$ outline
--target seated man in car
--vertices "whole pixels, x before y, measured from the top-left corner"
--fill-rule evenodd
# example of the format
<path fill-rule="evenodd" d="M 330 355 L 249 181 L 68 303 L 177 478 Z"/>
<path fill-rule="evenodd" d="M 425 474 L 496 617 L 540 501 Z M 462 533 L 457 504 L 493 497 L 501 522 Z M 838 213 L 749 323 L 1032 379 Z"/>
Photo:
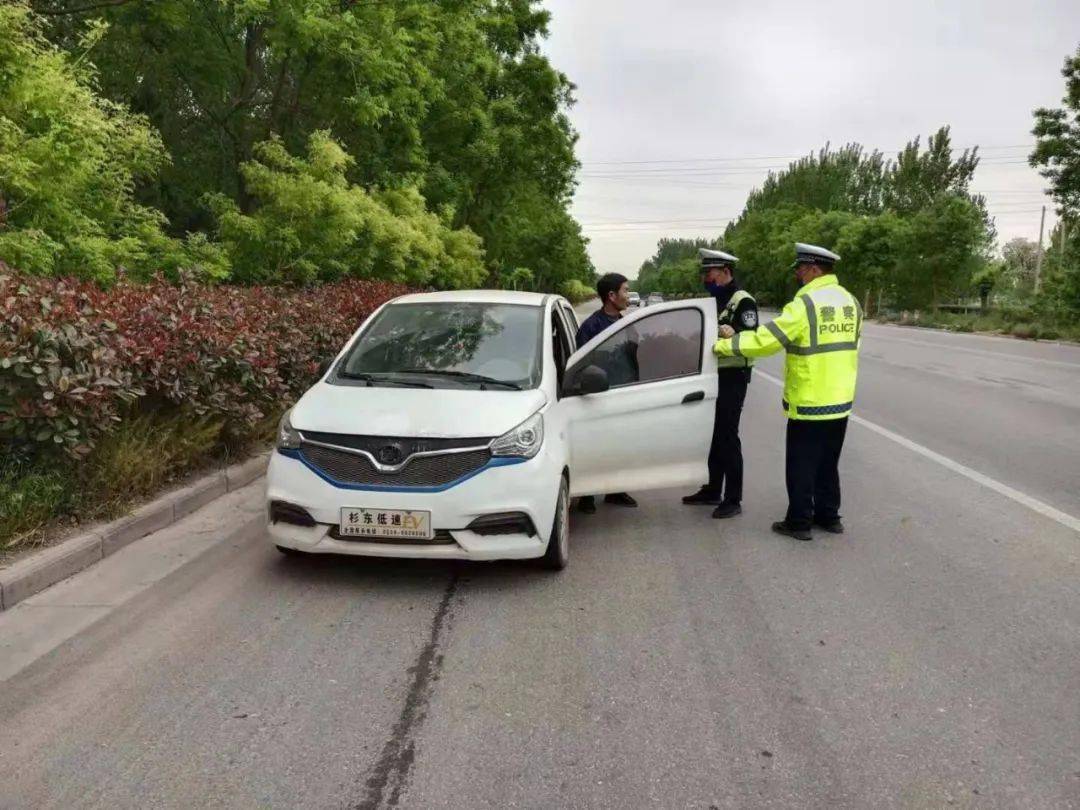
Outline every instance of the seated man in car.
<path fill-rule="evenodd" d="M 597 290 L 602 306 L 581 324 L 576 337 L 576 344 L 579 349 L 596 336 L 617 322 L 629 305 L 629 295 L 628 280 L 619 273 L 608 273 L 601 277 L 598 283 Z M 617 385 L 637 379 L 636 358 L 625 350 L 611 368 L 607 368 L 610 384 Z M 617 506 L 636 507 L 638 503 L 626 492 L 605 495 L 605 502 Z M 588 514 L 596 513 L 595 496 L 582 496 L 578 502 L 579 511 Z"/>

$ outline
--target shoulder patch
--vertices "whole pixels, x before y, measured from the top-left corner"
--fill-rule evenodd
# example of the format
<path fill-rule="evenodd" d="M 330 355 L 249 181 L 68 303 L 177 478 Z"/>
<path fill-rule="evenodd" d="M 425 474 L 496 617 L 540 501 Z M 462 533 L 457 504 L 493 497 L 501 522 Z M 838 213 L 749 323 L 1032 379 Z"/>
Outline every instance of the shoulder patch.
<path fill-rule="evenodd" d="M 742 313 L 741 318 L 743 325 L 749 328 L 756 328 L 758 324 L 758 315 L 756 309 L 752 308 L 749 308 Z"/>

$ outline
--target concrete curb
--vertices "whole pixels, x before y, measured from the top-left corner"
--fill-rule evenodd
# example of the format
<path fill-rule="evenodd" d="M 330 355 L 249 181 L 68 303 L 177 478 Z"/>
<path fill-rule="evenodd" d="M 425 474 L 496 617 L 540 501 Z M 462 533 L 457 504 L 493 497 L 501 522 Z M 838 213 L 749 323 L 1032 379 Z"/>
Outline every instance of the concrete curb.
<path fill-rule="evenodd" d="M 87 568 L 129 544 L 172 525 L 226 494 L 249 485 L 266 473 L 270 451 L 260 454 L 247 461 L 209 475 L 179 490 L 136 509 L 132 514 L 51 547 L 0 570 L 0 610 L 4 610 Z"/>

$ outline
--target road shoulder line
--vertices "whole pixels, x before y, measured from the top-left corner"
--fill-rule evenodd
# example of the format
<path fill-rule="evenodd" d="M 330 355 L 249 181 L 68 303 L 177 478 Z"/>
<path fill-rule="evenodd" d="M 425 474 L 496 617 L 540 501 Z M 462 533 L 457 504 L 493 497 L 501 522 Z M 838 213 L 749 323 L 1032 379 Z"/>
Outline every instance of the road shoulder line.
<path fill-rule="evenodd" d="M 930 460 L 1026 507 L 1080 534 L 1080 519 L 1061 511 L 1042 501 L 1017 490 L 980 472 L 864 418 L 852 414 L 850 420 Z M 783 388 L 783 381 L 758 369 L 757 375 L 778 386 Z"/>

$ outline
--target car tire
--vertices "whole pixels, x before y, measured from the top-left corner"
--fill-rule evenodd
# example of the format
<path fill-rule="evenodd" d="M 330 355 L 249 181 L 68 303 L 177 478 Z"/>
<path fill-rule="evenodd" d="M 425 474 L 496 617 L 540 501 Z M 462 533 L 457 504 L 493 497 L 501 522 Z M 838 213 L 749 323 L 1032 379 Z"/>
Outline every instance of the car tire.
<path fill-rule="evenodd" d="M 567 479 L 563 476 L 560 480 L 560 485 L 554 520 L 546 551 L 541 560 L 541 565 L 545 568 L 551 570 L 561 570 L 565 568 L 568 562 L 569 522 L 569 505 L 570 499 Z"/>
<path fill-rule="evenodd" d="M 297 557 L 302 556 L 306 553 L 299 550 L 279 545 L 275 545 L 276 548 L 279 552 L 288 557 Z"/>

